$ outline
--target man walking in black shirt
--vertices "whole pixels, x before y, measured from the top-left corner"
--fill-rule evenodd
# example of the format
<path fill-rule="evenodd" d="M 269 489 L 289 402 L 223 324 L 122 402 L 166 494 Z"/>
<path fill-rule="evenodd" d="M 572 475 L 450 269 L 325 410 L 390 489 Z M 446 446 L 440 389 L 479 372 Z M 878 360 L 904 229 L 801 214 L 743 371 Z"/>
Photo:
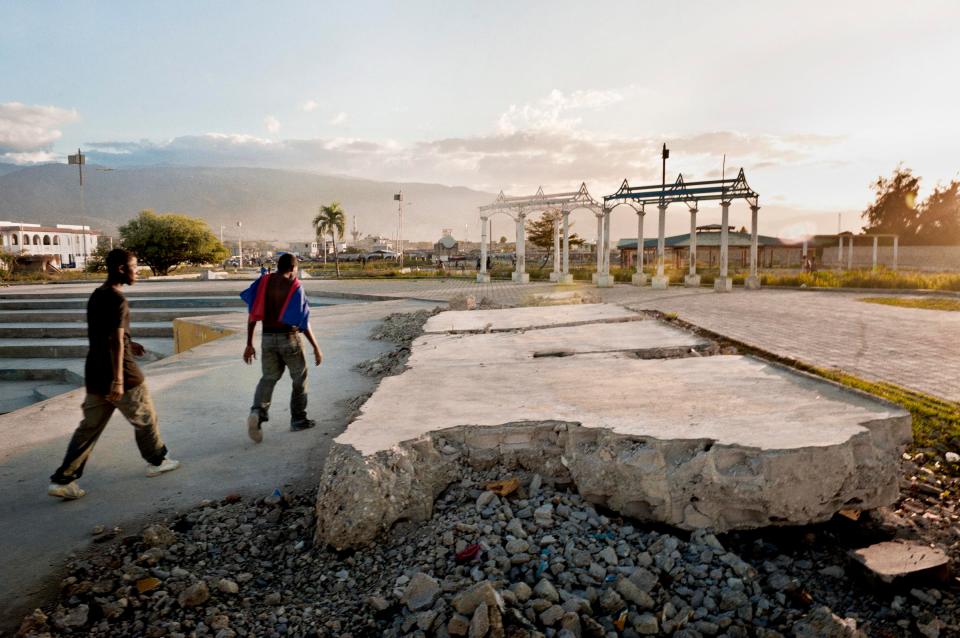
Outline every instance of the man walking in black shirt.
<path fill-rule="evenodd" d="M 62 464 L 52 476 L 47 494 L 67 500 L 83 497 L 85 493 L 77 484 L 93 448 L 115 409 L 119 410 L 135 428 L 136 442 L 141 455 L 147 461 L 146 476 L 153 477 L 177 469 L 180 463 L 167 457 L 167 449 L 160 438 L 155 408 L 146 387 L 143 375 L 133 356 L 143 356 L 144 346 L 130 340 L 129 304 L 121 291 L 122 285 L 133 285 L 137 278 L 137 257 L 128 251 L 119 248 L 110 251 L 106 259 L 108 280 L 91 294 L 87 307 L 89 349 L 85 365 L 86 396 L 82 405 L 84 418 L 72 437 Z"/>

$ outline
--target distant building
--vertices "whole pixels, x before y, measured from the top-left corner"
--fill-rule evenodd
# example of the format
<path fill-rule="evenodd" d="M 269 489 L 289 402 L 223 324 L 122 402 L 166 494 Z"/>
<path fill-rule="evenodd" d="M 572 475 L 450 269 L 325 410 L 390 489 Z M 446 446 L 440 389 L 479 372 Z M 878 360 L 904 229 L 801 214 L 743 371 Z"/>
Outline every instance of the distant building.
<path fill-rule="evenodd" d="M 292 253 L 300 257 L 305 257 L 314 258 L 320 255 L 320 249 L 319 244 L 316 240 L 311 242 L 288 242 L 285 247 L 286 252 Z"/>
<path fill-rule="evenodd" d="M 459 252 L 460 248 L 459 242 L 452 236 L 452 229 L 443 229 L 443 235 L 434 245 L 434 253 L 437 255 L 444 255 L 448 257 Z"/>
<path fill-rule="evenodd" d="M 775 237 L 758 235 L 758 263 L 759 267 L 792 266 L 800 266 L 802 259 L 802 246 L 798 242 L 785 240 Z M 719 267 L 721 225 L 713 224 L 696 228 L 697 244 L 696 253 L 698 266 L 707 267 Z M 745 268 L 749 266 L 751 238 L 750 232 L 736 232 L 731 226 L 728 231 L 729 263 L 732 268 Z M 665 237 L 665 263 L 673 262 L 675 268 L 680 268 L 689 263 L 690 241 L 690 233 Z M 636 262 L 637 244 L 636 238 L 626 238 L 618 240 L 617 247 L 620 252 L 620 262 L 623 267 L 634 267 Z M 644 239 L 644 265 L 656 264 L 657 237 Z"/>
<path fill-rule="evenodd" d="M 100 233 L 84 225 L 57 224 L 53 226 L 45 226 L 40 224 L 23 222 L 0 221 L 0 250 L 6 253 L 25 257 L 36 256 L 50 256 L 49 263 L 59 268 L 84 268 L 97 247 Z"/>
<path fill-rule="evenodd" d="M 378 234 L 377 235 L 369 234 L 357 242 L 357 247 L 366 252 L 387 251 L 393 251 L 394 245 L 393 240 Z"/>

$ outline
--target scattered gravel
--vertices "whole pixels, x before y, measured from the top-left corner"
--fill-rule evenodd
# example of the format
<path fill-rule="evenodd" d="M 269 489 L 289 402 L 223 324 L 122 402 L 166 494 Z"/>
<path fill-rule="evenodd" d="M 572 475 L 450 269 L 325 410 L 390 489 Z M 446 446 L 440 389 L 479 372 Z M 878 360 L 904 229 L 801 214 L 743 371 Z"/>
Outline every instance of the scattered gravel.
<path fill-rule="evenodd" d="M 398 525 L 377 544 L 357 552 L 338 554 L 312 545 L 314 523 L 312 491 L 244 502 L 233 497 L 198 508 L 129 536 L 98 544 L 90 554 L 72 562 L 57 602 L 25 619 L 21 635 L 162 636 L 387 636 L 632 637 L 648 635 L 698 636 L 956 636 L 957 607 L 954 592 L 925 586 L 906 591 L 870 592 L 857 585 L 855 570 L 845 561 L 841 530 L 834 524 L 800 530 L 728 535 L 722 538 L 701 531 L 684 538 L 600 511 L 563 487 L 498 467 L 471 473 L 439 497 L 431 521 Z M 509 478 L 519 478 L 519 487 L 509 495 L 485 489 L 493 479 L 515 488 Z"/>

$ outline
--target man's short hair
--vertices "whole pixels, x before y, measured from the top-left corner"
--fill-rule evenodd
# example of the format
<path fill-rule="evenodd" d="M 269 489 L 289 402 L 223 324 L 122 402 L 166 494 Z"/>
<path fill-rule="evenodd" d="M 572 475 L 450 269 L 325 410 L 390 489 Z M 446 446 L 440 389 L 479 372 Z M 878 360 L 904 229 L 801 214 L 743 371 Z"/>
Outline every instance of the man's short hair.
<path fill-rule="evenodd" d="M 131 251 L 121 248 L 113 248 L 107 255 L 105 263 L 108 273 L 114 273 L 118 272 L 121 266 L 127 266 L 130 260 L 134 255 Z"/>
<path fill-rule="evenodd" d="M 285 253 L 278 258 L 277 269 L 278 273 L 283 273 L 292 272 L 297 267 L 298 263 L 297 257 L 290 253 Z"/>

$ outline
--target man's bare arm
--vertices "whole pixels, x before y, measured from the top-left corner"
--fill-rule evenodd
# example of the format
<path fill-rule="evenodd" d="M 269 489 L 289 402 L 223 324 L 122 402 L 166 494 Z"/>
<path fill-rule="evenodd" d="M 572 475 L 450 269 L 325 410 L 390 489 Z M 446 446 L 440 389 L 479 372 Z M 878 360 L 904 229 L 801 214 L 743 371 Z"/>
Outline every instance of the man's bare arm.
<path fill-rule="evenodd" d="M 304 333 L 308 341 L 312 346 L 314 351 L 315 365 L 321 365 L 323 358 L 322 352 L 309 324 L 304 332 Z"/>
<path fill-rule="evenodd" d="M 111 387 L 107 397 L 111 400 L 116 401 L 120 399 L 124 393 L 123 378 L 123 367 L 124 349 L 125 341 L 123 328 L 118 328 L 115 333 L 111 336 L 109 345 L 111 357 L 112 379 Z"/>
<path fill-rule="evenodd" d="M 253 345 L 253 337 L 257 321 L 248 321 L 247 328 L 247 341 L 243 356 L 244 363 L 251 364 L 252 360 L 256 358 L 256 351 Z"/>

